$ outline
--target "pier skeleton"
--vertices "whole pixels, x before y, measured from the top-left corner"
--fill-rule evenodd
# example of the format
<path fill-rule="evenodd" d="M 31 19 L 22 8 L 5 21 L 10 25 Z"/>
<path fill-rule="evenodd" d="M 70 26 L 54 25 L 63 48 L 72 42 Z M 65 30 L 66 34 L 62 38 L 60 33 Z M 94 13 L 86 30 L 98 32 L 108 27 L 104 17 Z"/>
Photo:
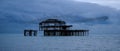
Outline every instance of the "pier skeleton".
<path fill-rule="evenodd" d="M 69 29 L 73 26 L 71 25 L 66 25 L 66 22 L 61 20 L 55 19 L 48 19 L 39 23 L 39 31 L 44 31 L 44 36 L 84 36 L 88 35 L 89 30 L 73 30 Z"/>

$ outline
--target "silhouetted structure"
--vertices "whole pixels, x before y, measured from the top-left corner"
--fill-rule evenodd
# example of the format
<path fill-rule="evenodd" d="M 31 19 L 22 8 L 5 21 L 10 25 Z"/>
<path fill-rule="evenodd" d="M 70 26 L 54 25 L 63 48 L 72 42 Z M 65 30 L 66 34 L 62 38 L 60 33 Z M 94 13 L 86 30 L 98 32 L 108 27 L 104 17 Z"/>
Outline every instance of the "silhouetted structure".
<path fill-rule="evenodd" d="M 24 36 L 37 36 L 37 30 L 24 30 Z"/>
<path fill-rule="evenodd" d="M 70 30 L 70 27 L 72 27 L 72 25 L 66 25 L 66 23 L 64 21 L 56 19 L 48 19 L 39 23 L 39 30 L 44 31 L 44 36 L 83 36 L 88 35 L 89 30 Z"/>

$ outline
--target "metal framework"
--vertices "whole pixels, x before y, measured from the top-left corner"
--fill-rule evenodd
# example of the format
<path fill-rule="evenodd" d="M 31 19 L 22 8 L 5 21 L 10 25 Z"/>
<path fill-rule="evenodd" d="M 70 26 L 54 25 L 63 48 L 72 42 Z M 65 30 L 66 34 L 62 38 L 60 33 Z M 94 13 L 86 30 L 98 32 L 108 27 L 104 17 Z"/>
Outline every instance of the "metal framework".
<path fill-rule="evenodd" d="M 44 36 L 83 36 L 88 35 L 89 30 L 73 30 L 69 29 L 73 26 L 71 25 L 66 25 L 66 22 L 61 20 L 55 19 L 48 19 L 39 23 L 39 31 L 44 31 Z"/>

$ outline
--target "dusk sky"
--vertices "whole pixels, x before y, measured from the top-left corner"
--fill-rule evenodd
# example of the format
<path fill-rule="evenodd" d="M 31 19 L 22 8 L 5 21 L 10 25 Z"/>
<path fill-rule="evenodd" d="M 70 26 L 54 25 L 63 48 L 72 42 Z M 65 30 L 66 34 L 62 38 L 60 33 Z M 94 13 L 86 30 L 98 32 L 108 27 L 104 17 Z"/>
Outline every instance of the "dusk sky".
<path fill-rule="evenodd" d="M 107 33 L 105 34 L 112 33 L 119 34 L 120 26 L 120 10 L 119 4 L 120 6 L 120 0 L 0 0 L 0 29 L 0 33 L 23 33 L 23 30 L 26 29 L 38 29 L 38 23 L 43 20 L 51 18 L 56 18 L 64 20 L 69 24 L 72 24 L 76 30 L 79 26 L 79 29 L 89 29 L 91 33 Z M 56 16 L 58 17 L 55 17 Z"/>

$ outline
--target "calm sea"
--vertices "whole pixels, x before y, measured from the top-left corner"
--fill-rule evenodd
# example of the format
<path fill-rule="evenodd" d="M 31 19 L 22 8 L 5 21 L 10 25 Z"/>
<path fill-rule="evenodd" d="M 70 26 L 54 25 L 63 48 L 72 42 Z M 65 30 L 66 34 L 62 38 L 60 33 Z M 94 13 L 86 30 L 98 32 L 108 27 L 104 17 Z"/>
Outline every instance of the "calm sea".
<path fill-rule="evenodd" d="M 0 51 L 120 51 L 120 34 L 91 34 L 88 36 L 53 36 L 47 37 L 41 36 L 33 37 L 35 36 L 31 37 L 24 37 L 23 34 L 0 34 Z"/>

